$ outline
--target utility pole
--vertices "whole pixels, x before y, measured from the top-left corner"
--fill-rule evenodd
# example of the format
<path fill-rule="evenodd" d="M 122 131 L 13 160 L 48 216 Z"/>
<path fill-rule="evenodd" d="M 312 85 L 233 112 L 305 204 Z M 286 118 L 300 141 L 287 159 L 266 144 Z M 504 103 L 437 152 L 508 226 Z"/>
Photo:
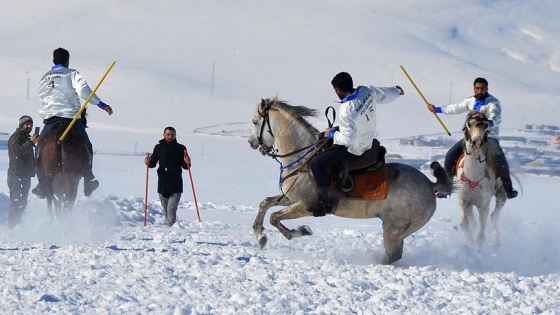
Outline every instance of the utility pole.
<path fill-rule="evenodd" d="M 28 75 L 27 80 L 27 84 L 26 99 L 30 99 L 30 94 L 29 92 L 30 86 L 29 71 L 26 71 L 27 75 Z"/>
<path fill-rule="evenodd" d="M 211 97 L 214 97 L 214 83 L 215 67 L 215 62 L 213 62 L 212 65 L 211 82 Z"/>

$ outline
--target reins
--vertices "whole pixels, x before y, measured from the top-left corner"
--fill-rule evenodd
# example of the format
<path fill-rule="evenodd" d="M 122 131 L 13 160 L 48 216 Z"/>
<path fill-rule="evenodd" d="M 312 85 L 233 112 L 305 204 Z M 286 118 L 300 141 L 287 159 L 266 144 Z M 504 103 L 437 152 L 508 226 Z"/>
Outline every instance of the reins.
<path fill-rule="evenodd" d="M 271 157 L 280 164 L 279 186 L 282 194 L 278 199 L 278 201 L 285 197 L 295 184 L 297 180 L 297 177 L 286 191 L 283 191 L 282 184 L 285 180 L 293 176 L 299 175 L 302 172 L 306 171 L 305 169 L 310 160 L 327 146 L 329 139 L 322 137 L 322 133 L 319 133 L 316 137 L 317 141 L 301 148 L 284 154 L 279 154 L 277 149 L 274 146 L 268 147 L 262 142 L 263 133 L 265 130 L 265 124 L 267 127 L 267 131 L 274 139 L 274 135 L 270 123 L 270 118 L 269 114 L 270 110 L 274 110 L 271 104 L 268 104 L 263 110 L 263 112 L 258 111 L 258 114 L 262 117 L 264 121 L 261 125 L 259 136 L 258 135 L 259 146 L 264 149 L 265 154 Z M 325 111 L 325 115 L 327 119 L 329 127 L 330 129 L 332 127 L 336 118 L 336 110 L 330 105 Z M 284 166 L 279 159 L 291 156 L 302 152 L 307 150 L 304 154 L 294 161 Z M 282 177 L 284 170 L 291 168 L 299 163 L 302 163 L 299 167 L 287 175 Z M 328 116 L 330 110 L 332 110 L 332 114 L 333 120 L 331 121 Z"/>

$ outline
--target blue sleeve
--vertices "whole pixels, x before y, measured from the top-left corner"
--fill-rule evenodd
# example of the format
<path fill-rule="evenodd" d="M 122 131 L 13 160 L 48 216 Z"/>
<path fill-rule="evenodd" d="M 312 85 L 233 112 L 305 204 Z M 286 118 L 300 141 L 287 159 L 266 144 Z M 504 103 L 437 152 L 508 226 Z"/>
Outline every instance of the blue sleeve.
<path fill-rule="evenodd" d="M 329 138 L 333 139 L 334 137 L 335 132 L 336 134 L 336 129 L 335 131 L 334 129 L 330 131 L 328 137 Z"/>
<path fill-rule="evenodd" d="M 435 113 L 442 113 L 442 107 L 435 107 Z"/>
<path fill-rule="evenodd" d="M 96 105 L 100 108 L 103 109 L 105 109 L 108 105 L 103 102 L 104 101 L 98 101 L 100 102 Z"/>

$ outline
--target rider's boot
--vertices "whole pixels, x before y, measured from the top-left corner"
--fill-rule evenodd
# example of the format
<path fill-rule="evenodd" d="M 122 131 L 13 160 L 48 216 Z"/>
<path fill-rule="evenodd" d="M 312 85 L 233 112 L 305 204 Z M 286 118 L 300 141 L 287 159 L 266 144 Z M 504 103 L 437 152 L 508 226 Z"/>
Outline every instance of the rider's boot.
<path fill-rule="evenodd" d="M 332 207 L 330 199 L 330 191 L 329 187 L 319 187 L 319 191 L 320 197 L 318 201 L 314 204 L 312 208 L 313 216 L 316 217 L 321 217 L 326 215 L 332 213 Z"/>
<path fill-rule="evenodd" d="M 518 192 L 513 188 L 512 184 L 511 179 L 508 181 L 503 178 L 502 179 L 502 180 L 504 187 L 506 191 L 507 198 L 510 199 L 516 198 L 518 196 Z"/>
<path fill-rule="evenodd" d="M 39 181 L 36 187 L 32 189 L 32 193 L 36 195 L 37 197 L 41 199 L 45 199 L 46 198 L 46 194 L 44 186 L 44 184 L 41 184 L 43 183 Z"/>
<path fill-rule="evenodd" d="M 99 186 L 99 182 L 93 178 L 96 178 L 93 174 L 90 163 L 89 166 L 85 171 L 84 176 L 84 195 L 87 197 L 91 196 L 94 190 L 98 188 Z"/>

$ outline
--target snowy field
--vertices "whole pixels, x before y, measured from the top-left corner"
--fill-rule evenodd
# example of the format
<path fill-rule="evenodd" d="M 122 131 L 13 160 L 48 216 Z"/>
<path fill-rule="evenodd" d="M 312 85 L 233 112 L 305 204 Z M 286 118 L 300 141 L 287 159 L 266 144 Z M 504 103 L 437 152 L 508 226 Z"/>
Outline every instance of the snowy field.
<path fill-rule="evenodd" d="M 155 189 L 156 177 L 151 171 L 148 226 L 143 227 L 145 172 L 142 156 L 96 156 L 96 167 L 101 186 L 90 199 L 80 196 L 74 212 L 68 217 L 50 221 L 43 201 L 31 196 L 24 224 L 11 232 L 6 227 L 7 196 L 0 194 L 1 231 L 0 236 L 1 291 L 4 297 L 0 303 L 0 308 L 9 313 L 63 313 L 252 314 L 470 314 L 557 314 L 560 309 L 560 225 L 555 199 L 559 178 L 520 176 L 524 189 L 524 196 L 507 203 L 501 218 L 502 248 L 497 251 L 487 249 L 480 253 L 463 245 L 455 194 L 450 200 L 439 200 L 436 214 L 426 226 L 406 240 L 404 257 L 392 266 L 379 265 L 384 256 L 380 220 L 355 220 L 332 217 L 302 219 L 286 223 L 291 227 L 306 223 L 315 231 L 313 236 L 288 241 L 265 220 L 269 241 L 266 248 L 260 251 L 252 231 L 252 225 L 260 199 L 276 193 L 277 163 L 249 149 L 246 139 L 237 137 L 196 136 L 182 139 L 184 143 L 209 142 L 203 156 L 193 145 L 193 175 L 202 222 L 198 223 L 188 174 L 184 176 L 186 189 L 178 213 L 178 223 L 171 228 L 166 227 Z M 229 158 L 214 149 L 219 147 L 226 152 L 240 152 Z M 0 191 L 5 191 L 5 171 L 1 173 Z M 6 161 L 5 151 L 0 151 L 2 164 Z"/>
<path fill-rule="evenodd" d="M 61 46 L 71 51 L 70 67 L 76 67 L 94 87 L 112 61 L 118 61 L 97 94 L 116 111 L 112 116 L 91 106 L 89 133 L 96 151 L 94 171 L 102 186 L 89 199 L 80 194 L 73 214 L 51 221 L 44 202 L 31 195 L 22 226 L 7 230 L 8 189 L 6 185 L 7 151 L 0 151 L 0 309 L 5 314 L 512 314 L 560 314 L 560 217 L 557 199 L 560 178 L 518 174 L 524 194 L 506 204 L 500 220 L 502 248 L 478 252 L 463 245 L 456 196 L 439 201 L 435 216 L 419 231 L 406 239 L 403 258 L 390 267 L 379 264 L 384 255 L 380 220 L 346 220 L 334 217 L 300 219 L 286 224 L 290 227 L 308 223 L 315 235 L 288 241 L 264 220 L 270 242 L 260 251 L 251 228 L 260 200 L 278 193 L 278 163 L 251 150 L 243 133 L 260 98 L 277 95 L 295 105 L 305 105 L 322 111 L 337 99 L 329 83 L 336 72 L 349 71 L 357 84 L 401 85 L 407 94 L 391 105 L 378 107 L 378 137 L 393 155 L 404 152 L 388 140 L 444 132 L 398 67 L 403 64 L 429 101 L 439 106 L 471 96 L 473 78 L 480 76 L 489 79 L 489 91 L 503 102 L 502 129 L 515 130 L 527 123 L 560 125 L 560 91 L 560 25 L 558 0 L 526 1 L 364 1 L 311 0 L 307 1 L 206 0 L 28 1 L 1 3 L 3 17 L 0 23 L 0 66 L 6 74 L 0 89 L 0 132 L 12 133 L 21 114 L 30 114 L 41 127 L 35 88 L 41 76 L 50 68 L 52 50 Z M 185 188 L 176 226 L 166 228 L 156 192 L 155 170 L 149 173 L 148 226 L 143 226 L 146 169 L 142 155 L 152 150 L 167 125 L 176 126 L 178 141 L 186 145 L 193 160 L 192 172 L 202 222 L 198 222 L 188 174 L 184 172 Z M 464 116 L 440 116 L 452 133 L 460 130 Z M 326 127 L 326 119 L 318 117 L 311 122 L 320 129 Z M 138 155 L 110 155 L 133 152 Z"/>

